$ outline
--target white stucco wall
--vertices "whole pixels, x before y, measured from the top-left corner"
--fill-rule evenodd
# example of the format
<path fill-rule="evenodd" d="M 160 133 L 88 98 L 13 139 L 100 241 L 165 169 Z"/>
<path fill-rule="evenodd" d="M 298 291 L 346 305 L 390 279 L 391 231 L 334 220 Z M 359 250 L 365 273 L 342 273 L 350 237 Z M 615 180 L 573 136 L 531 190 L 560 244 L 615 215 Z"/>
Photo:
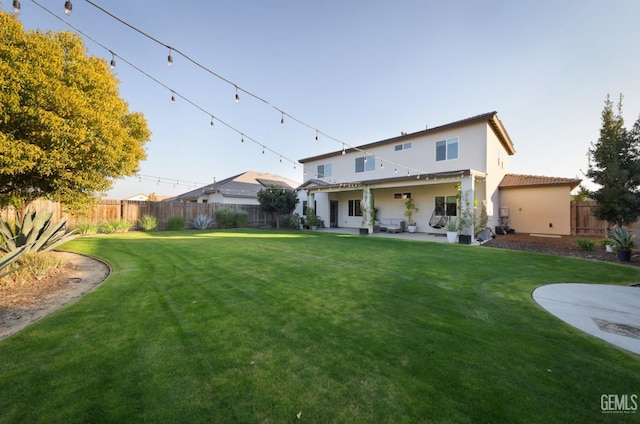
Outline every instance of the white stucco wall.
<path fill-rule="evenodd" d="M 570 212 L 570 190 L 568 186 L 551 186 L 547 187 L 513 188 L 500 190 L 500 206 L 509 208 L 509 217 L 510 225 L 517 233 L 533 233 L 563 235 L 569 235 L 571 231 Z"/>

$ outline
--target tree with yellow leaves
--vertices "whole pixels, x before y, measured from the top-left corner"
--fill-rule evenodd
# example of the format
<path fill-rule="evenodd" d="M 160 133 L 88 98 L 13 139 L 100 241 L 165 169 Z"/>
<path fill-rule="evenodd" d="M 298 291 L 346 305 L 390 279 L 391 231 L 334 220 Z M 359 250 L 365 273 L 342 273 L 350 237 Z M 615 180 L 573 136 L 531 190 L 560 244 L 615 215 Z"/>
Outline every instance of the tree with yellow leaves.
<path fill-rule="evenodd" d="M 18 20 L 8 13 L 0 12 L 0 206 L 12 205 L 20 208 L 39 197 L 61 202 L 71 212 L 81 212 L 91 206 L 97 198 L 112 187 L 114 179 L 135 174 L 140 161 L 146 158 L 144 145 L 151 137 L 143 114 L 129 112 L 127 103 L 119 97 L 118 82 L 104 59 L 89 56 L 81 38 L 70 32 L 54 32 L 26 31 Z"/>

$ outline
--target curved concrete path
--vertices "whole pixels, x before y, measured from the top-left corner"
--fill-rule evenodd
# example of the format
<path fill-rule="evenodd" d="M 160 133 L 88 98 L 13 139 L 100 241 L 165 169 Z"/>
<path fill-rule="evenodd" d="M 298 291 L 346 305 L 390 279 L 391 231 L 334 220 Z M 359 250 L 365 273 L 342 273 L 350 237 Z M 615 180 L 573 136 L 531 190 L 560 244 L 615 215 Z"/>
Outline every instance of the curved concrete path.
<path fill-rule="evenodd" d="M 574 283 L 561 283 L 548 285 L 539 287 L 533 291 L 532 296 L 535 301 L 547 311 L 571 325 L 581 330 L 608 342 L 640 355 L 640 287 Z"/>

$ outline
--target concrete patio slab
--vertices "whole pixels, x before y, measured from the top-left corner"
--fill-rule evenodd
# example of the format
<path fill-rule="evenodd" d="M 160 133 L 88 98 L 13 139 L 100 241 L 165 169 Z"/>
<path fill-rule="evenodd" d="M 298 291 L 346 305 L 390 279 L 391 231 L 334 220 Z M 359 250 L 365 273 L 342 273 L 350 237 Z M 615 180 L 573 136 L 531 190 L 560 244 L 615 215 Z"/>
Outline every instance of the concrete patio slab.
<path fill-rule="evenodd" d="M 629 351 L 640 354 L 640 287 L 574 283 L 561 283 L 542 286 L 534 290 L 532 294 L 533 299 L 543 308 L 555 316 L 578 329 Z"/>

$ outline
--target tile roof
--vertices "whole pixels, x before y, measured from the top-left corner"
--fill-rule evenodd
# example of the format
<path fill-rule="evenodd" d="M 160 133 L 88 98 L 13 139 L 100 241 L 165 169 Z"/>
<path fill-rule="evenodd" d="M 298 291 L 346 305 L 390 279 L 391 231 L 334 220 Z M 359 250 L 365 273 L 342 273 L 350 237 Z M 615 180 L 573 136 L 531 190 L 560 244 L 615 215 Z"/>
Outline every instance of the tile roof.
<path fill-rule="evenodd" d="M 582 179 L 572 178 L 553 177 L 543 176 L 512 174 L 506 174 L 499 185 L 499 188 L 531 187 L 548 186 L 554 185 L 558 186 L 569 186 L 573 188 L 579 185 Z"/>
<path fill-rule="evenodd" d="M 280 176 L 272 174 L 249 171 L 208 185 L 204 186 L 177 196 L 175 200 L 192 201 L 205 194 L 220 193 L 224 196 L 240 197 L 257 198 L 257 192 L 262 189 L 272 185 L 293 190 L 298 186 L 298 183 Z"/>

